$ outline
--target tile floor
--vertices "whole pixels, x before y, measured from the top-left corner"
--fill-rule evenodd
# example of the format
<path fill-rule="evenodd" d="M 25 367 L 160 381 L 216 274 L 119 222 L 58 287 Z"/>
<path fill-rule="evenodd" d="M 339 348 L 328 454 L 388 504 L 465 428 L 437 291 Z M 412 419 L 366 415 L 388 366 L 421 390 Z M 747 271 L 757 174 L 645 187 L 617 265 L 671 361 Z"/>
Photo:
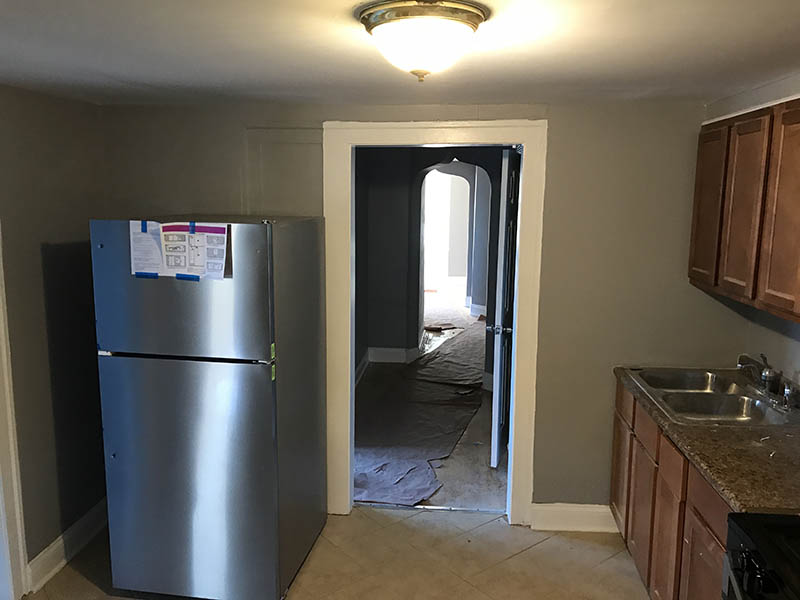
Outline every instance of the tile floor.
<path fill-rule="evenodd" d="M 618 535 L 535 532 L 527 528 L 509 526 L 503 517 L 486 513 L 388 509 L 357 506 L 350 516 L 331 516 L 324 531 L 290 589 L 288 600 L 647 600 L 647 594 Z M 107 535 L 105 531 L 48 583 L 45 588 L 28 600 L 103 600 L 111 598 L 157 599 L 166 597 L 114 591 L 110 585 Z"/>

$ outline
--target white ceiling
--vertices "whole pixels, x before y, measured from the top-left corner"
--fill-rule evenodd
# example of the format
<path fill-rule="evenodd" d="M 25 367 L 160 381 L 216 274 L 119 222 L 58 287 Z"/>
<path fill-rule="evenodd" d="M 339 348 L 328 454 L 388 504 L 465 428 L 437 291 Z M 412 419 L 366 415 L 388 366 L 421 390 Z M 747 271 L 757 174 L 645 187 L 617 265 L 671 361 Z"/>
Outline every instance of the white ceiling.
<path fill-rule="evenodd" d="M 687 97 L 715 100 L 800 71 L 800 0 L 486 0 L 494 15 L 478 31 L 475 50 L 448 72 L 432 76 L 423 85 L 385 62 L 353 16 L 354 4 L 347 0 L 0 0 L 0 82 L 103 102 L 170 102 L 235 96 L 239 97 L 333 103 L 518 103 L 592 97 Z"/>

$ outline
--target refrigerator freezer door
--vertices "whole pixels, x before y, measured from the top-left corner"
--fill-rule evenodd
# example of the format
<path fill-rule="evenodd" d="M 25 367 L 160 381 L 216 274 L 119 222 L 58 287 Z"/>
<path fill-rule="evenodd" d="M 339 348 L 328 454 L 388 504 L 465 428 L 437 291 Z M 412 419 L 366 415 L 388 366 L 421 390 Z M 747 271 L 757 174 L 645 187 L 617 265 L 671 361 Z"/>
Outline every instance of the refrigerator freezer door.
<path fill-rule="evenodd" d="M 277 512 L 274 387 L 269 375 L 270 365 L 107 356 L 99 357 L 113 583 L 116 588 L 222 600 L 254 598 L 274 600 L 278 597 Z"/>
<path fill-rule="evenodd" d="M 269 226 L 262 224 L 231 224 L 232 276 L 221 280 L 184 281 L 169 277 L 154 279 L 138 278 L 130 274 L 129 222 L 124 220 L 92 220 L 91 226 L 93 275 L 98 348 L 106 351 L 177 356 L 226 358 L 248 360 L 270 360 L 271 324 Z"/>

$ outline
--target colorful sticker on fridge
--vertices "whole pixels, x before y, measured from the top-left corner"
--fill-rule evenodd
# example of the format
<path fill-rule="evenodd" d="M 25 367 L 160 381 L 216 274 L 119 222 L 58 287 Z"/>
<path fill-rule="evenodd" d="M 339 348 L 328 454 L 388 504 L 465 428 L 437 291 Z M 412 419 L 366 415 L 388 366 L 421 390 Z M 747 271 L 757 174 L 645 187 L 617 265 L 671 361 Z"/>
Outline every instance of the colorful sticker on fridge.
<path fill-rule="evenodd" d="M 227 224 L 218 223 L 175 222 L 173 223 L 154 224 L 158 229 L 158 246 L 159 262 L 158 275 L 188 280 L 209 279 L 223 279 L 227 246 Z M 134 223 L 139 223 L 131 220 L 132 269 L 133 269 Z M 138 236 L 142 230 L 137 230 Z"/>

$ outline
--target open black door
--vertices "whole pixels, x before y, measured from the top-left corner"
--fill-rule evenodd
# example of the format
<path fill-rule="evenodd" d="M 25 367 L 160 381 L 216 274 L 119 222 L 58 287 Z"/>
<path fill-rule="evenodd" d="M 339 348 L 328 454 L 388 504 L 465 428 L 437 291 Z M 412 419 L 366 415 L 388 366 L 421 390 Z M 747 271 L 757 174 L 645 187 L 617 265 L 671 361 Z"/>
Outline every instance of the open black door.
<path fill-rule="evenodd" d="M 498 240 L 497 280 L 494 324 L 486 327 L 494 336 L 492 427 L 490 466 L 496 469 L 508 443 L 512 374 L 512 341 L 516 266 L 519 187 L 522 146 L 503 150 Z"/>

